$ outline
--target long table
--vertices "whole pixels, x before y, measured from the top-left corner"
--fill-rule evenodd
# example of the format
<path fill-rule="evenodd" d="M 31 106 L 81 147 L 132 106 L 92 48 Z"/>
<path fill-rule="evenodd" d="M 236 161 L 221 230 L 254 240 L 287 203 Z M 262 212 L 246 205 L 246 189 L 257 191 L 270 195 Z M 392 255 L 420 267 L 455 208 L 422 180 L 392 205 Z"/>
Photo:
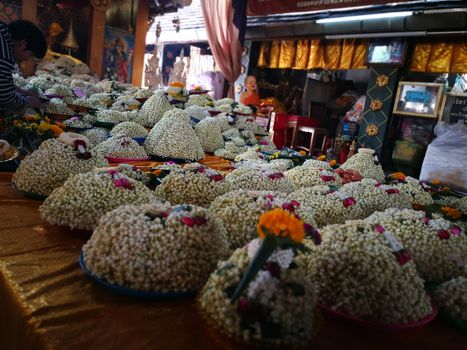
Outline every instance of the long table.
<path fill-rule="evenodd" d="M 40 202 L 24 198 L 15 192 L 11 185 L 11 173 L 0 173 L 0 349 L 160 349 L 179 350 L 243 349 L 250 348 L 232 342 L 209 327 L 198 314 L 194 297 L 185 297 L 172 300 L 141 300 L 116 294 L 93 282 L 83 274 L 77 262 L 80 250 L 86 240 L 65 229 L 50 226 L 41 220 L 38 210 Z M 364 328 L 318 314 L 315 329 L 315 336 L 308 349 L 386 349 L 391 350 L 412 349 L 465 349 L 467 338 L 439 317 L 433 322 L 425 326 L 411 330 L 392 332 Z"/>

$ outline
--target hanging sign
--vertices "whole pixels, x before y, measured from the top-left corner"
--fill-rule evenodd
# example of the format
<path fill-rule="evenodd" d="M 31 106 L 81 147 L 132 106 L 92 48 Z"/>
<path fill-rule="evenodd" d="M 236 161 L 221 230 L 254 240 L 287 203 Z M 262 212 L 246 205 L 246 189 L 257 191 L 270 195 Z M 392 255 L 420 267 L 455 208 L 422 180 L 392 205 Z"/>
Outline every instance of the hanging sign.
<path fill-rule="evenodd" d="M 393 0 L 387 1 L 389 0 L 311 0 L 307 1 L 301 0 L 290 0 L 286 1 L 282 0 L 248 0 L 248 16 L 262 16 L 272 14 L 312 11 L 322 11 L 339 8 L 353 7 L 384 4 L 388 3 L 395 4 L 393 3 L 411 2 L 409 1 Z"/>

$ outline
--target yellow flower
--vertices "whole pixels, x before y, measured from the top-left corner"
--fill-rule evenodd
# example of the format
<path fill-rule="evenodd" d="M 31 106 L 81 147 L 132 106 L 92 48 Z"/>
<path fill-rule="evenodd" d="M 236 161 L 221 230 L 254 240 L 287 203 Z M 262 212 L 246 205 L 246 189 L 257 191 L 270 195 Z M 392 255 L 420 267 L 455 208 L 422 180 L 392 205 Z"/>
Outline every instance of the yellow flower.
<path fill-rule="evenodd" d="M 300 153 L 299 154 L 302 156 L 306 156 L 307 152 L 306 154 L 306 151 L 302 150 L 298 152 Z"/>
<path fill-rule="evenodd" d="M 461 212 L 457 209 L 452 207 L 446 206 L 442 207 L 440 210 L 448 216 L 454 219 L 458 219 L 462 216 Z"/>
<path fill-rule="evenodd" d="M 405 180 L 406 176 L 404 173 L 400 172 L 395 172 L 390 175 L 390 177 L 396 180 Z"/>
<path fill-rule="evenodd" d="M 50 129 L 50 124 L 46 123 L 48 122 L 42 121 L 41 121 L 39 125 L 39 130 L 44 131 L 46 131 Z"/>
<path fill-rule="evenodd" d="M 331 167 L 334 167 L 337 163 L 338 162 L 334 159 L 330 161 L 329 164 Z"/>
<path fill-rule="evenodd" d="M 436 186 L 441 184 L 441 181 L 438 179 L 434 179 L 436 180 L 432 180 L 431 183 L 432 184 Z"/>
<path fill-rule="evenodd" d="M 322 155 L 318 157 L 317 160 L 321 161 L 325 161 L 326 160 L 326 156 L 324 155 Z"/>
<path fill-rule="evenodd" d="M 261 238 L 264 239 L 266 234 L 263 229 L 266 229 L 268 233 L 280 237 L 287 237 L 294 241 L 299 243 L 303 241 L 305 234 L 304 227 L 304 223 L 293 214 L 281 209 L 275 209 L 265 213 L 260 218 L 257 227 L 258 233 Z"/>

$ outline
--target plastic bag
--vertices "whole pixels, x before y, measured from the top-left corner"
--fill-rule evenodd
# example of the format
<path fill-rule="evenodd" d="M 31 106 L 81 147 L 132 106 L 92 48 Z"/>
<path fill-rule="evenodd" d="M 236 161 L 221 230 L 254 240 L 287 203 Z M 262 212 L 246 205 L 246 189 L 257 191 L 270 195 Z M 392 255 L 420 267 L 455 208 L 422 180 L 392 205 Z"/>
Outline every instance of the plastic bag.
<path fill-rule="evenodd" d="M 422 166 L 420 177 L 421 180 L 439 180 L 444 184 L 463 191 L 467 191 L 467 130 L 462 121 L 452 126 L 445 122 L 439 122 L 436 126 L 434 131 L 436 136 L 432 143 L 428 146 Z"/>

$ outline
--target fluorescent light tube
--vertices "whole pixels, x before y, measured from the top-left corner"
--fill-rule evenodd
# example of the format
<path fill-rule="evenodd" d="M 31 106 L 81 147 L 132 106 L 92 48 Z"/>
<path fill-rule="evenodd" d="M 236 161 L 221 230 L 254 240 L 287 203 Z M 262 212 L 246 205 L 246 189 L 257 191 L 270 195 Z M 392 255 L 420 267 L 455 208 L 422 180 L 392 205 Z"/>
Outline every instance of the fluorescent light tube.
<path fill-rule="evenodd" d="M 364 20 L 379 19 L 386 18 L 405 17 L 410 16 L 414 13 L 411 11 L 406 11 L 404 12 L 396 12 L 380 13 L 370 14 L 351 16 L 328 18 L 326 18 L 317 20 L 316 23 L 333 23 L 342 22 L 357 21 Z"/>

